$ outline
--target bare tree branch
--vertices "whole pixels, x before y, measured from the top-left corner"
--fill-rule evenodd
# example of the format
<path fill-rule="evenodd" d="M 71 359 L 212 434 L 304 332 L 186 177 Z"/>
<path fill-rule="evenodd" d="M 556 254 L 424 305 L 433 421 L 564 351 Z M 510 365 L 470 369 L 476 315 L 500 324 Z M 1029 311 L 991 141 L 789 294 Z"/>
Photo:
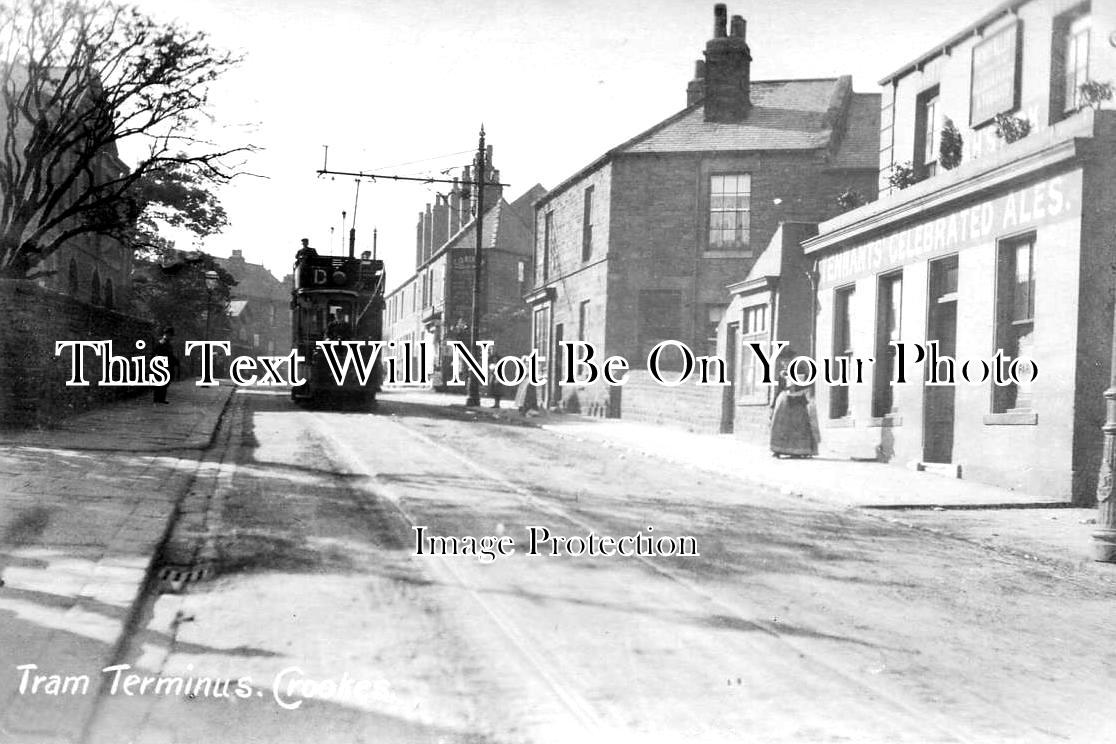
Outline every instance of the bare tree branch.
<path fill-rule="evenodd" d="M 0 0 L 0 205 L 0 274 L 26 276 L 36 263 L 73 239 L 90 233 L 111 236 L 130 246 L 149 245 L 159 222 L 185 227 L 202 236 L 222 229 L 226 214 L 208 190 L 243 173 L 231 160 L 251 154 L 253 146 L 219 147 L 194 136 L 198 123 L 207 119 L 208 86 L 240 60 L 227 52 L 213 48 L 205 34 L 154 21 L 134 7 L 119 6 L 107 0 L 21 0 L 10 6 Z M 119 159 L 121 143 L 148 140 L 145 154 L 129 170 Z"/>

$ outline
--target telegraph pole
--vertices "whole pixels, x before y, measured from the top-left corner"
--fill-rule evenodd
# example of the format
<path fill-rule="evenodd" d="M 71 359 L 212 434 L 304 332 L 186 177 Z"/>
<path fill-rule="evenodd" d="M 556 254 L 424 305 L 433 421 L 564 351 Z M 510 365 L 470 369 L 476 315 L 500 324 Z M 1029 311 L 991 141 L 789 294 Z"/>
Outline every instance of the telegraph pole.
<path fill-rule="evenodd" d="M 360 179 L 356 179 L 356 192 L 354 200 L 353 217 L 349 233 L 349 258 L 355 258 L 355 253 L 356 231 L 355 229 L 358 203 L 359 203 Z"/>
<path fill-rule="evenodd" d="M 474 255 L 474 280 L 472 310 L 472 322 L 470 326 L 470 341 L 475 354 L 479 338 L 479 327 L 483 306 L 481 293 L 484 197 L 484 186 L 508 187 L 507 183 L 485 181 L 486 161 L 485 135 L 482 123 L 475 163 L 475 175 L 471 183 L 477 192 L 475 225 L 476 241 Z M 460 180 L 410 176 L 401 176 L 360 171 L 336 171 L 328 168 L 328 147 L 324 146 L 322 167 L 316 171 L 317 175 L 352 176 L 359 180 L 368 179 L 374 182 L 380 179 L 431 184 L 437 183 L 458 184 Z M 468 386 L 467 406 L 480 406 L 479 378 L 472 378 Z M 375 256 L 376 244 L 376 234 L 374 229 L 373 238 L 373 251 Z M 342 227 L 342 251 L 344 243 L 344 221 Z M 331 249 L 334 228 L 330 227 Z M 350 246 L 355 238 L 350 232 Z M 354 202 L 354 231 L 356 206 Z"/>
<path fill-rule="evenodd" d="M 476 236 L 474 254 L 474 281 L 472 303 L 472 321 L 470 327 L 470 345 L 474 353 L 478 355 L 479 327 L 481 315 L 483 222 L 484 206 L 484 191 L 486 167 L 485 158 L 485 132 L 482 124 L 479 135 L 479 143 L 475 164 L 474 181 L 476 193 L 476 206 L 477 212 L 475 222 Z M 467 402 L 466 407 L 480 407 L 480 380 L 474 375 L 469 382 Z"/>

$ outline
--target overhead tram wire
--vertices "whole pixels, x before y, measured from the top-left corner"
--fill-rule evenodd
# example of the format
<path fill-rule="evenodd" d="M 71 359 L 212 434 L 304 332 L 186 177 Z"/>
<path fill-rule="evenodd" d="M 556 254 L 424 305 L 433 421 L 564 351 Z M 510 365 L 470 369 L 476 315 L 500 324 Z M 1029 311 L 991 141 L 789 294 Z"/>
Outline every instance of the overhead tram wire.
<path fill-rule="evenodd" d="M 383 170 L 417 164 L 445 158 L 454 157 L 466 154 L 470 154 L 474 151 L 469 150 L 428 158 L 391 165 L 378 166 L 369 170 Z"/>
<path fill-rule="evenodd" d="M 444 179 L 428 177 L 392 175 L 362 171 L 335 171 L 328 168 L 328 146 L 324 146 L 325 150 L 322 167 L 316 171 L 318 177 L 326 175 L 335 176 L 339 175 L 352 177 L 360 179 L 367 178 L 374 182 L 380 179 L 388 180 L 427 183 L 469 183 L 480 186 L 510 186 L 510 184 L 498 182 L 479 181 L 463 182 L 459 179 Z M 477 178 L 484 178 L 482 174 Z"/>

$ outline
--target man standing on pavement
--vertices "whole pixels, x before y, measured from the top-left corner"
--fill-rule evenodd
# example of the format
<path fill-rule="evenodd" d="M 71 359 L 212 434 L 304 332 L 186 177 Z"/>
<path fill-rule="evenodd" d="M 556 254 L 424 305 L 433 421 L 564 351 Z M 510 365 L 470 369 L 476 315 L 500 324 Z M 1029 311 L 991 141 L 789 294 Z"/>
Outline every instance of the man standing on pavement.
<path fill-rule="evenodd" d="M 172 340 L 174 333 L 173 326 L 164 327 L 158 340 L 152 349 L 152 357 L 166 357 L 168 361 L 168 366 L 169 375 L 167 384 L 155 388 L 153 404 L 168 404 L 167 395 L 171 381 L 177 376 L 178 368 L 178 360 L 174 352 Z"/>

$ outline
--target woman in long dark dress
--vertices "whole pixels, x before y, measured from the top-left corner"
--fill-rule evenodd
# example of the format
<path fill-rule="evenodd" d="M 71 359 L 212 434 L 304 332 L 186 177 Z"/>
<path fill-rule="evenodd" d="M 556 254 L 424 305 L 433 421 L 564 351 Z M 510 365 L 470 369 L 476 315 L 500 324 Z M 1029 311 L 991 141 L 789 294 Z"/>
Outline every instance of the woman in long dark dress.
<path fill-rule="evenodd" d="M 788 379 L 785 367 L 780 376 L 781 389 L 776 398 L 771 421 L 770 447 L 774 457 L 811 457 L 818 454 L 819 433 L 816 421 L 816 415 L 809 387 L 795 384 Z"/>

